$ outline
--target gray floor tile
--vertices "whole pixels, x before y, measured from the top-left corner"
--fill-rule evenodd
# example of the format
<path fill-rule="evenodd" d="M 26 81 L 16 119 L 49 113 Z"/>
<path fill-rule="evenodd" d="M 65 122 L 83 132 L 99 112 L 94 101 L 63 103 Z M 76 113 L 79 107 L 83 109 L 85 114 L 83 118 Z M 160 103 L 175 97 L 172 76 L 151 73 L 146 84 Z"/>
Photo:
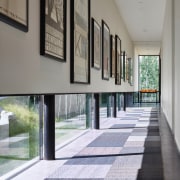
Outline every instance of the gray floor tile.
<path fill-rule="evenodd" d="M 151 147 L 149 148 L 156 147 L 160 147 L 161 146 L 161 142 L 159 141 L 146 141 L 144 144 L 145 147 Z"/>
<path fill-rule="evenodd" d="M 148 137 L 144 140 L 147 141 L 160 141 L 160 136 L 146 136 Z"/>
<path fill-rule="evenodd" d="M 164 179 L 163 174 L 163 168 L 149 168 L 145 169 L 140 169 L 138 172 L 137 180 L 162 180 Z"/>
<path fill-rule="evenodd" d="M 143 154 L 139 155 L 130 155 L 117 157 L 113 164 L 111 169 L 124 168 L 135 168 L 140 169 L 142 164 L 143 156 Z"/>
<path fill-rule="evenodd" d="M 134 128 L 135 126 L 135 124 L 116 124 L 110 127 L 112 128 L 109 129 L 115 129 L 128 128 Z"/>
<path fill-rule="evenodd" d="M 71 159 L 64 164 L 66 165 L 104 165 L 111 164 L 115 161 L 116 157 L 115 156 L 111 156 L 107 155 L 108 156 L 100 157 L 91 157 L 75 158 Z"/>
<path fill-rule="evenodd" d="M 124 147 L 120 152 L 120 154 L 124 154 L 129 155 L 138 153 L 136 154 L 140 153 L 138 154 L 144 154 L 145 148 L 143 147 Z"/>
<path fill-rule="evenodd" d="M 131 136 L 147 136 L 148 133 L 146 132 L 133 132 L 132 131 Z"/>
<path fill-rule="evenodd" d="M 43 180 L 104 180 L 104 178 L 89 178 L 83 179 L 85 178 L 81 179 L 83 178 L 46 178 Z"/>
<path fill-rule="evenodd" d="M 133 130 L 133 134 L 134 133 L 138 132 L 137 133 L 141 132 L 145 133 L 143 132 L 148 132 L 148 129 L 146 128 L 134 128 Z"/>
<path fill-rule="evenodd" d="M 148 147 L 145 145 L 144 153 L 146 154 L 147 153 L 159 153 L 161 156 L 160 152 L 161 154 L 161 147 L 160 146 L 158 147 Z"/>
<path fill-rule="evenodd" d="M 131 133 L 103 133 L 102 135 L 97 138 L 91 143 L 87 146 L 90 147 L 123 147 L 123 146 L 130 134 Z"/>
<path fill-rule="evenodd" d="M 141 113 L 127 113 L 126 116 L 130 116 L 139 117 L 141 116 Z"/>
<path fill-rule="evenodd" d="M 119 119 L 123 120 L 139 120 L 139 118 L 133 117 L 124 117 Z"/>

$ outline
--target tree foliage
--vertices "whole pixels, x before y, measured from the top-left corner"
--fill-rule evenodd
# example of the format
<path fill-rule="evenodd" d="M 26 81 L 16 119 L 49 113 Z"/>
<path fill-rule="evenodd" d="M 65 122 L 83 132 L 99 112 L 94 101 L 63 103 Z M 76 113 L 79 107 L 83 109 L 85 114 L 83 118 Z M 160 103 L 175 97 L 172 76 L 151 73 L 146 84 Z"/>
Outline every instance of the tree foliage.
<path fill-rule="evenodd" d="M 159 90 L 159 56 L 139 56 L 139 89 L 155 89 Z"/>

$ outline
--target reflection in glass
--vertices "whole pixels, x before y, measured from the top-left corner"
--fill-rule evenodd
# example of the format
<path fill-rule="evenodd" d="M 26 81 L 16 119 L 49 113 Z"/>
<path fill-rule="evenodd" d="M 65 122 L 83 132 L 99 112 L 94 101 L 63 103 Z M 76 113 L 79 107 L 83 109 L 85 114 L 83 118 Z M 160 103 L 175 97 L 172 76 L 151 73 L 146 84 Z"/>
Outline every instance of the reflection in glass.
<path fill-rule="evenodd" d="M 26 96 L 16 97 L 0 97 L 0 176 L 10 171 L 31 160 L 39 155 L 39 96 Z"/>
<path fill-rule="evenodd" d="M 61 145 L 59 144 L 71 138 L 80 133 L 81 133 L 81 131 L 86 129 L 86 95 L 84 94 L 71 94 L 69 95 L 56 95 L 55 98 L 55 105 L 56 109 L 55 111 L 56 115 L 55 130 L 55 140 L 56 146 Z"/>

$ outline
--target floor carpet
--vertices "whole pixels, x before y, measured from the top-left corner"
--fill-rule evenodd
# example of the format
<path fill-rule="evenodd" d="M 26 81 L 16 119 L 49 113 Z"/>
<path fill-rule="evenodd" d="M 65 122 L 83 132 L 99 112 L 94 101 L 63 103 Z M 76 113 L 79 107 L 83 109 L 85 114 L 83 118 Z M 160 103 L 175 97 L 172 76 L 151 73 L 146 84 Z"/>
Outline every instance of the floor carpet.
<path fill-rule="evenodd" d="M 60 179 L 63 180 L 103 180 L 163 180 L 163 171 L 161 149 L 161 142 L 159 130 L 158 114 L 158 110 L 149 108 L 143 108 L 139 110 L 135 108 L 125 114 L 124 117 L 116 118 L 108 129 L 103 129 L 103 133 L 101 134 L 78 153 L 74 156 L 66 161 L 63 165 L 56 169 L 46 180 Z"/>

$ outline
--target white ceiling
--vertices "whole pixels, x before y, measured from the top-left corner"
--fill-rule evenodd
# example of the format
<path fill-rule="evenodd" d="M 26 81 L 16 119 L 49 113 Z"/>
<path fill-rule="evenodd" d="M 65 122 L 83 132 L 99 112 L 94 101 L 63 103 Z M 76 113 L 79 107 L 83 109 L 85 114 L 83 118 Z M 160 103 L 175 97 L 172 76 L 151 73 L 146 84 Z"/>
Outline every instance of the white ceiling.
<path fill-rule="evenodd" d="M 115 0 L 121 16 L 133 41 L 135 42 L 153 42 L 160 42 L 161 40 L 163 27 L 164 17 L 165 12 L 166 0 Z M 146 47 L 146 43 L 143 43 L 142 47 Z M 144 49 L 148 50 L 146 49 L 151 49 L 149 45 L 147 46 L 149 47 Z M 161 47 L 159 47 L 158 52 L 160 48 Z M 139 47 L 139 51 L 141 51 L 140 49 Z M 148 53 L 148 51 L 145 52 Z"/>

